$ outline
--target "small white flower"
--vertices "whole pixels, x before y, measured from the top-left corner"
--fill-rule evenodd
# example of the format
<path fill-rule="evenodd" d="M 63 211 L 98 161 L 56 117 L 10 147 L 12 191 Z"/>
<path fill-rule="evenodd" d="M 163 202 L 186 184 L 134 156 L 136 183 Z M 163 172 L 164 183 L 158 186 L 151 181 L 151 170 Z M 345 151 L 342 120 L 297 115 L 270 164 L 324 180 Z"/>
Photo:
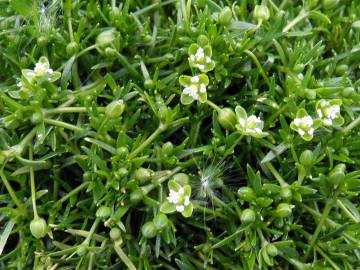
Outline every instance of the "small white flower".
<path fill-rule="evenodd" d="M 191 78 L 191 82 L 194 83 L 198 83 L 199 81 L 199 77 L 198 76 L 194 76 Z"/>
<path fill-rule="evenodd" d="M 200 91 L 201 93 L 205 93 L 206 91 L 206 85 L 202 83 L 200 85 Z"/>
<path fill-rule="evenodd" d="M 204 64 L 196 64 L 196 65 L 200 70 L 204 70 L 205 66 Z"/>
<path fill-rule="evenodd" d="M 202 47 L 199 47 L 196 52 L 195 55 L 196 60 L 199 61 L 203 61 L 203 60 L 205 56 L 205 55 L 204 51 Z"/>
<path fill-rule="evenodd" d="M 340 114 L 340 104 L 342 103 L 337 100 L 328 101 L 326 100 L 321 100 L 317 103 L 316 107 L 316 111 L 320 119 L 322 119 L 325 124 L 329 126 L 334 125 L 334 120 L 336 125 L 340 124 L 339 123 L 339 119 L 343 119 L 342 118 Z"/>
<path fill-rule="evenodd" d="M 304 128 L 311 128 L 313 124 L 313 120 L 311 116 L 305 116 L 301 118 L 295 118 L 294 120 L 294 124 L 299 127 L 302 126 Z"/>
<path fill-rule="evenodd" d="M 176 205 L 176 210 L 179 212 L 183 212 L 185 209 L 184 205 Z"/>
<path fill-rule="evenodd" d="M 40 76 L 44 76 L 53 74 L 53 70 L 46 65 L 46 63 L 41 63 L 39 62 L 35 64 L 34 73 L 35 71 L 36 75 Z"/>
<path fill-rule="evenodd" d="M 191 85 L 189 86 L 184 88 L 183 93 L 188 95 L 192 97 L 194 100 L 198 100 L 199 98 L 197 87 L 195 85 Z"/>
<path fill-rule="evenodd" d="M 180 199 L 180 197 L 181 197 L 179 193 L 173 190 L 170 190 L 169 196 L 167 197 L 168 201 L 174 204 L 177 204 Z"/>

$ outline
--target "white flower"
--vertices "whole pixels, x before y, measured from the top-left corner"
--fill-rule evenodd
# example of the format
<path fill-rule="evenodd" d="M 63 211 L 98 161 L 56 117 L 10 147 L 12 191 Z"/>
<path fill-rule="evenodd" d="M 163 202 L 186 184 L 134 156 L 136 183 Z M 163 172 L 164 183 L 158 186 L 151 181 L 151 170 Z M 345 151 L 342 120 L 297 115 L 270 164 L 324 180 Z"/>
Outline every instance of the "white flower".
<path fill-rule="evenodd" d="M 317 103 L 316 107 L 316 111 L 320 119 L 322 119 L 325 124 L 329 126 L 334 125 L 334 121 L 335 121 L 335 125 L 340 123 L 341 125 L 342 119 L 342 118 L 340 114 L 340 107 L 341 101 L 337 100 L 333 100 L 329 101 L 325 100 L 321 100 Z"/>
<path fill-rule="evenodd" d="M 184 205 L 176 205 L 176 210 L 179 212 L 183 212 L 185 209 Z"/>
<path fill-rule="evenodd" d="M 184 88 L 183 93 L 190 96 L 195 100 L 198 100 L 199 99 L 198 90 L 196 86 L 195 85 L 191 85 L 189 86 Z"/>
<path fill-rule="evenodd" d="M 41 62 L 39 62 L 35 64 L 35 68 L 34 69 L 35 75 L 39 76 L 43 76 L 52 75 L 54 71 L 50 68 L 49 68 L 47 63 Z"/>
<path fill-rule="evenodd" d="M 204 51 L 202 47 L 199 47 L 196 52 L 195 55 L 194 54 L 196 60 L 199 61 L 203 61 L 205 57 L 205 55 Z"/>
<path fill-rule="evenodd" d="M 301 118 L 295 118 L 293 122 L 294 122 L 294 124 L 298 129 L 297 128 L 298 133 L 302 136 L 306 134 L 313 135 L 314 131 L 313 124 L 314 123 L 312 117 L 308 115 Z"/>
<path fill-rule="evenodd" d="M 262 131 L 263 130 L 259 127 L 262 125 L 262 120 L 258 117 L 254 115 L 250 115 L 252 116 L 249 116 L 246 122 L 246 124 L 245 131 L 249 133 L 261 133 Z"/>

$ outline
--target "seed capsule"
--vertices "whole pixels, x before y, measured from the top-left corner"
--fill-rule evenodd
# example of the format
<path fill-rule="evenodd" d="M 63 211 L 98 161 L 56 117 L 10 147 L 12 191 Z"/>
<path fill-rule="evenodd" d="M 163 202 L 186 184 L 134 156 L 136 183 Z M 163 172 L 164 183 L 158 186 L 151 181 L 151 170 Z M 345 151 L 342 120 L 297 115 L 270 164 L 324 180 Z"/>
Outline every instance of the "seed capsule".
<path fill-rule="evenodd" d="M 254 190 L 250 187 L 240 187 L 237 192 L 237 197 L 238 195 L 239 199 L 244 201 L 249 202 L 253 201 L 256 197 Z"/>
<path fill-rule="evenodd" d="M 234 111 L 230 108 L 224 108 L 220 110 L 218 114 L 218 121 L 219 123 L 224 129 L 233 130 L 235 129 L 235 125 L 237 122 L 236 116 Z"/>
<path fill-rule="evenodd" d="M 286 203 L 281 203 L 277 206 L 276 213 L 279 217 L 284 217 L 282 218 L 289 217 L 291 215 L 292 211 L 292 206 L 290 204 Z"/>
<path fill-rule="evenodd" d="M 110 118 L 115 118 L 120 117 L 123 112 L 125 108 L 125 104 L 124 104 L 123 100 L 115 100 L 107 105 L 105 111 L 106 116 Z"/>
<path fill-rule="evenodd" d="M 241 222 L 245 224 L 250 224 L 254 222 L 255 222 L 256 218 L 256 214 L 255 214 L 254 210 L 250 209 L 245 209 L 242 213 L 240 217 Z"/>
<path fill-rule="evenodd" d="M 154 217 L 153 222 L 157 230 L 162 230 L 168 226 L 168 221 L 169 223 L 167 216 L 164 214 L 160 212 L 161 213 L 159 213 Z"/>
<path fill-rule="evenodd" d="M 106 206 L 101 206 L 96 212 L 96 217 L 103 219 L 104 219 L 108 218 L 111 214 L 111 210 L 110 207 Z"/>
<path fill-rule="evenodd" d="M 43 218 L 37 217 L 32 220 L 30 224 L 30 230 L 33 236 L 38 239 L 42 238 L 46 235 L 48 231 L 48 227 L 46 222 Z"/>
<path fill-rule="evenodd" d="M 157 229 L 153 221 L 149 221 L 144 224 L 141 229 L 142 235 L 146 238 L 152 238 L 156 236 L 157 234 Z"/>
<path fill-rule="evenodd" d="M 230 25 L 232 18 L 232 12 L 230 8 L 228 7 L 224 7 L 226 8 L 223 8 L 219 15 L 218 20 L 218 21 L 221 25 L 226 26 Z"/>

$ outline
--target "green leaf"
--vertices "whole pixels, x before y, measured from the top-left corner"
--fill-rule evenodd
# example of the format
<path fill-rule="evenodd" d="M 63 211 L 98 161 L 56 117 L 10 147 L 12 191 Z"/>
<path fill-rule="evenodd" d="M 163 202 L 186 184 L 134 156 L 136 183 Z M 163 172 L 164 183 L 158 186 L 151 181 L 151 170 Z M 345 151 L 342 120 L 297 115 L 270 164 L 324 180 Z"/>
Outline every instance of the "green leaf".
<path fill-rule="evenodd" d="M 0 255 L 1 255 L 3 251 L 5 246 L 8 239 L 11 234 L 13 228 L 16 223 L 16 221 L 14 220 L 10 220 L 6 225 L 2 233 L 1 232 L 0 243 Z"/>
<path fill-rule="evenodd" d="M 176 211 L 176 209 L 175 205 L 167 201 L 166 201 L 162 203 L 160 207 L 160 212 L 164 213 L 165 214 L 172 213 Z"/>
<path fill-rule="evenodd" d="M 33 13 L 33 9 L 35 9 L 36 9 L 35 2 L 30 1 L 26 0 L 10 0 L 10 4 L 11 6 L 15 11 L 17 13 L 22 16 L 26 17 L 32 14 Z M 32 4 L 33 2 L 33 6 Z M 37 10 L 34 10 L 35 11 Z"/>
<path fill-rule="evenodd" d="M 184 210 L 181 214 L 186 218 L 190 217 L 192 215 L 193 209 L 193 204 L 191 203 L 187 206 L 186 206 Z"/>
<path fill-rule="evenodd" d="M 71 77 L 71 73 L 74 62 L 76 58 L 76 56 L 74 55 L 65 63 L 64 68 L 62 73 L 61 82 L 61 89 L 64 90 L 67 88 L 67 84 Z"/>

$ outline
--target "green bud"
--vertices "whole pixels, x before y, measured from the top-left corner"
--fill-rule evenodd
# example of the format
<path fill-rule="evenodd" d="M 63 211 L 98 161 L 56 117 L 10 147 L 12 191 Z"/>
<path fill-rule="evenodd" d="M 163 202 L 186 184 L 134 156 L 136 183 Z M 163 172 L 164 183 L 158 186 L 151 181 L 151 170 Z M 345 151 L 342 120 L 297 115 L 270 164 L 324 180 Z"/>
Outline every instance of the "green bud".
<path fill-rule="evenodd" d="M 218 114 L 218 121 L 219 123 L 224 129 L 233 130 L 235 129 L 235 126 L 237 122 L 237 119 L 234 111 L 230 108 L 224 108 L 220 110 Z"/>
<path fill-rule="evenodd" d="M 41 111 L 36 111 L 38 112 L 34 112 L 31 117 L 31 121 L 33 124 L 37 124 L 43 121 L 43 115 Z"/>
<path fill-rule="evenodd" d="M 310 89 L 306 89 L 305 92 L 306 99 L 307 98 L 311 100 L 315 99 L 316 97 L 316 91 Z"/>
<path fill-rule="evenodd" d="M 116 153 L 119 157 L 123 158 L 127 156 L 129 152 L 128 148 L 124 146 L 120 147 L 116 149 Z"/>
<path fill-rule="evenodd" d="M 250 187 L 242 187 L 238 189 L 237 194 L 237 195 L 239 199 L 244 201 L 249 202 L 253 201 L 256 197 L 254 190 Z"/>
<path fill-rule="evenodd" d="M 111 58 L 115 58 L 117 55 L 117 50 L 113 48 L 108 47 L 104 49 L 104 53 L 106 57 Z"/>
<path fill-rule="evenodd" d="M 32 220 L 30 224 L 30 231 L 34 237 L 38 239 L 42 238 L 46 235 L 48 231 L 48 227 L 46 222 L 43 218 L 37 217 Z"/>
<path fill-rule="evenodd" d="M 309 166 L 313 165 L 314 160 L 314 156 L 312 151 L 310 150 L 306 150 L 302 152 L 300 156 L 299 160 L 302 165 L 306 167 L 311 167 Z"/>
<path fill-rule="evenodd" d="M 108 218 L 111 214 L 111 208 L 107 206 L 101 206 L 96 212 L 96 217 L 103 219 L 104 219 Z"/>
<path fill-rule="evenodd" d="M 119 168 L 118 172 L 117 170 L 117 174 L 119 177 L 123 177 L 127 175 L 128 175 L 128 170 L 126 168 L 122 167 L 123 168 Z"/>
<path fill-rule="evenodd" d="M 295 73 L 301 73 L 304 69 L 305 65 L 303 64 L 296 64 L 293 69 Z"/>
<path fill-rule="evenodd" d="M 155 82 L 151 79 L 146 79 L 144 82 L 144 88 L 148 90 L 150 90 L 154 89 L 156 85 Z"/>
<path fill-rule="evenodd" d="M 37 43 L 39 47 L 45 47 L 47 45 L 49 41 L 48 37 L 42 35 L 43 36 L 39 36 L 37 39 Z"/>
<path fill-rule="evenodd" d="M 132 191 L 130 195 L 130 201 L 134 204 L 136 204 L 140 202 L 143 198 L 143 194 L 141 190 L 139 189 Z"/>
<path fill-rule="evenodd" d="M 285 186 L 281 188 L 280 195 L 283 199 L 288 200 L 290 200 L 292 197 L 292 192 L 290 186 Z"/>
<path fill-rule="evenodd" d="M 256 5 L 254 9 L 254 16 L 255 20 L 260 21 L 267 21 L 269 19 L 270 15 L 269 9 L 264 5 Z"/>
<path fill-rule="evenodd" d="M 203 47 L 209 44 L 209 42 L 208 38 L 204 35 L 200 35 L 197 40 L 197 42 L 199 46 Z"/>
<path fill-rule="evenodd" d="M 241 214 L 240 219 L 242 223 L 246 224 L 250 224 L 254 222 L 255 222 L 256 218 L 256 214 L 255 214 L 254 210 L 247 208 L 249 209 L 245 209 Z"/>
<path fill-rule="evenodd" d="M 170 156 L 173 154 L 174 148 L 173 144 L 171 142 L 167 142 L 163 144 L 162 149 L 162 154 L 169 157 Z"/>
<path fill-rule="evenodd" d="M 232 18 L 232 12 L 230 8 L 228 7 L 224 7 L 226 8 L 223 8 L 219 15 L 218 20 L 219 24 L 223 25 L 224 26 L 229 26 L 231 22 Z"/>
<path fill-rule="evenodd" d="M 338 5 L 339 1 L 340 0 L 323 0 L 322 3 L 324 8 L 327 9 L 332 9 L 336 7 Z"/>
<path fill-rule="evenodd" d="M 336 186 L 343 182 L 343 181 L 345 177 L 345 172 L 344 174 L 345 169 L 345 165 L 343 164 L 338 164 L 338 165 L 334 167 L 334 168 L 330 173 L 328 179 L 330 183 Z"/>
<path fill-rule="evenodd" d="M 275 245 L 271 244 L 268 244 L 266 247 L 266 251 L 269 256 L 274 257 L 278 255 L 278 250 Z"/>
<path fill-rule="evenodd" d="M 120 117 L 123 112 L 125 108 L 125 104 L 124 104 L 123 100 L 115 100 L 107 105 L 105 111 L 106 116 L 110 118 L 115 118 Z"/>
<path fill-rule="evenodd" d="M 336 74 L 340 76 L 345 74 L 349 69 L 348 65 L 344 64 L 341 64 L 337 66 L 335 72 L 336 70 Z"/>
<path fill-rule="evenodd" d="M 343 89 L 341 94 L 342 94 L 343 97 L 351 97 L 355 92 L 355 91 L 353 87 L 347 87 Z"/>
<path fill-rule="evenodd" d="M 292 211 L 292 206 L 290 204 L 286 203 L 280 203 L 277 207 L 276 212 L 277 216 L 285 218 L 285 217 L 289 217 L 291 215 Z"/>
<path fill-rule="evenodd" d="M 106 30 L 102 32 L 97 36 L 96 41 L 96 45 L 100 50 L 104 50 L 105 48 L 114 46 L 117 49 L 119 49 L 120 45 L 120 33 L 113 28 L 112 29 Z"/>
<path fill-rule="evenodd" d="M 121 233 L 120 229 L 115 227 L 116 228 L 112 228 L 110 231 L 110 238 L 115 241 L 121 238 Z"/>
<path fill-rule="evenodd" d="M 68 56 L 71 56 L 77 53 L 79 49 L 79 46 L 77 42 L 73 41 L 69 43 L 66 47 L 66 51 Z"/>
<path fill-rule="evenodd" d="M 154 217 L 153 222 L 157 230 L 160 231 L 167 227 L 169 222 L 167 216 L 164 214 L 160 212 Z"/>
<path fill-rule="evenodd" d="M 156 236 L 157 234 L 157 229 L 153 221 L 149 221 L 144 224 L 141 229 L 142 235 L 146 238 L 152 238 Z"/>
<path fill-rule="evenodd" d="M 144 183 L 151 179 L 153 173 L 152 170 L 145 168 L 141 167 L 136 170 L 134 174 L 135 179 L 141 183 Z"/>
<path fill-rule="evenodd" d="M 189 182 L 189 176 L 187 174 L 183 173 L 178 173 L 173 176 L 173 180 L 179 184 L 181 186 L 187 185 Z"/>

